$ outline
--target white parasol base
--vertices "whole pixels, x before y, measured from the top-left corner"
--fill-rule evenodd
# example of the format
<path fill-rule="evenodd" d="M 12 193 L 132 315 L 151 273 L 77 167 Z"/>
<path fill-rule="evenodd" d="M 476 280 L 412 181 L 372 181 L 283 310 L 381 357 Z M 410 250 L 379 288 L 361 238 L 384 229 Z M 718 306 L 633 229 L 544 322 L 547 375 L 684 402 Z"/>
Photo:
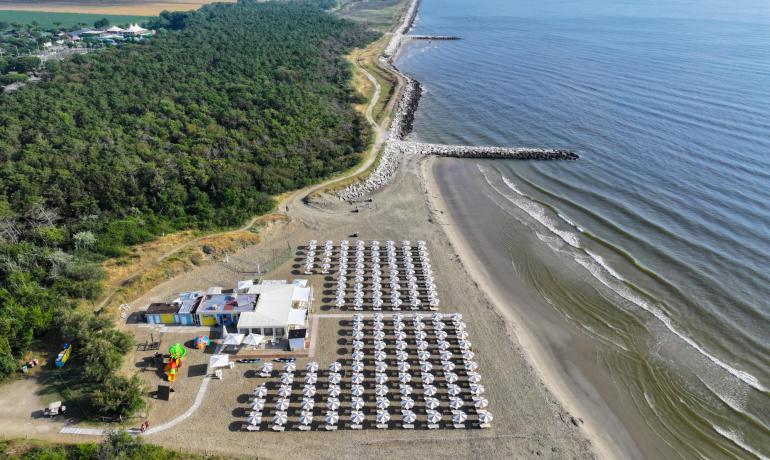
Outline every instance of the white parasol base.
<path fill-rule="evenodd" d="M 414 429 L 414 425 L 412 424 L 406 424 L 406 423 L 401 426 L 405 429 Z"/>
<path fill-rule="evenodd" d="M 388 424 L 378 424 L 377 423 L 376 428 L 381 429 L 387 429 L 389 428 Z"/>
<path fill-rule="evenodd" d="M 274 431 L 283 432 L 285 429 L 286 428 L 282 425 L 273 425 L 272 428 Z"/>
<path fill-rule="evenodd" d="M 326 425 L 325 428 L 328 431 L 335 431 L 339 428 L 335 425 Z"/>

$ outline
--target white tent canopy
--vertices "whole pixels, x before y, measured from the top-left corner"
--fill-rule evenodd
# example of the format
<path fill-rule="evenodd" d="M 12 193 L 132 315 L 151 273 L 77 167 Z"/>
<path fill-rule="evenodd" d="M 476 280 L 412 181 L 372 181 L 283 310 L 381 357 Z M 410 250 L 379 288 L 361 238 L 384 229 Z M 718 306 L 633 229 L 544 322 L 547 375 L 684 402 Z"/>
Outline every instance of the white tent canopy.
<path fill-rule="evenodd" d="M 261 343 L 265 338 L 265 336 L 251 333 L 252 334 L 248 334 L 242 341 L 241 344 L 244 345 L 254 346 L 255 347 L 261 344 Z"/>
<path fill-rule="evenodd" d="M 245 335 L 244 334 L 236 333 L 228 333 L 225 337 L 223 343 L 225 345 L 231 345 L 236 346 L 241 344 L 244 339 Z"/>
<path fill-rule="evenodd" d="M 295 302 L 301 302 L 306 303 L 310 301 L 310 297 L 311 289 L 308 287 L 296 287 L 294 290 L 292 300 Z"/>
<path fill-rule="evenodd" d="M 220 368 L 229 366 L 229 356 L 222 354 L 218 354 L 210 356 L 209 367 L 212 369 Z"/>
<path fill-rule="evenodd" d="M 307 309 L 292 309 L 289 314 L 288 321 L 288 325 L 295 325 L 304 326 L 307 314 Z"/>

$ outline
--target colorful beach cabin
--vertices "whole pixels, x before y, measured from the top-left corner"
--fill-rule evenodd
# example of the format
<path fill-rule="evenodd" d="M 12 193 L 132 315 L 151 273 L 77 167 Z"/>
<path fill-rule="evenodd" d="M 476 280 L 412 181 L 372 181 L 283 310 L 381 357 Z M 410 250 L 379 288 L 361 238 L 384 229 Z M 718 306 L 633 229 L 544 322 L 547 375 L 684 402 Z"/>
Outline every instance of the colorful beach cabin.
<path fill-rule="evenodd" d="M 173 303 L 180 305 L 177 314 L 177 320 L 180 325 L 195 325 L 195 312 L 203 298 L 203 293 L 200 291 L 193 291 L 191 292 L 182 292 L 179 296 Z"/>
<path fill-rule="evenodd" d="M 152 303 L 145 312 L 146 321 L 150 324 L 158 324 L 171 325 L 180 324 L 178 314 L 180 307 L 178 304 L 170 303 Z"/>

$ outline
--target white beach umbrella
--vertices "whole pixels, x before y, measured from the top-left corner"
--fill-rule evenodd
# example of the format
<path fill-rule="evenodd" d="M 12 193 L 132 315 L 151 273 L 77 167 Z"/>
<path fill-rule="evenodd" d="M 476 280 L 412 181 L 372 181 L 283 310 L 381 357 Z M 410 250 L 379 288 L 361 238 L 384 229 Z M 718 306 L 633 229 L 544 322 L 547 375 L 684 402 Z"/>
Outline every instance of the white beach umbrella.
<path fill-rule="evenodd" d="M 304 378 L 304 382 L 307 384 L 315 384 L 317 381 L 317 374 L 311 373 L 307 374 L 306 374 Z"/>
<path fill-rule="evenodd" d="M 341 393 L 341 389 L 339 385 L 330 385 L 327 391 L 327 394 L 331 397 L 338 397 Z"/>
<path fill-rule="evenodd" d="M 285 372 L 292 373 L 296 371 L 296 363 L 292 361 L 293 362 L 288 362 L 283 365 L 283 369 Z"/>
<path fill-rule="evenodd" d="M 402 384 L 401 386 L 400 384 L 400 392 L 402 396 L 407 396 L 413 393 L 413 389 L 411 385 L 406 384 Z"/>
<path fill-rule="evenodd" d="M 445 380 L 450 383 L 454 383 L 458 381 L 458 376 L 456 373 L 450 372 L 446 372 L 445 375 Z"/>
<path fill-rule="evenodd" d="M 354 331 L 353 338 L 356 340 L 362 340 L 364 339 L 364 335 L 363 331 Z"/>
<path fill-rule="evenodd" d="M 451 409 L 455 410 L 459 410 L 460 409 L 464 406 L 464 401 L 460 398 L 456 397 L 452 397 L 451 396 L 449 405 Z"/>
<path fill-rule="evenodd" d="M 428 342 L 424 340 L 420 340 L 419 342 L 418 340 L 417 346 L 418 350 L 423 351 L 427 350 L 429 348 L 429 344 Z"/>
<path fill-rule="evenodd" d="M 397 340 L 395 344 L 395 348 L 400 351 L 404 351 L 408 346 L 406 342 L 403 340 Z"/>
<path fill-rule="evenodd" d="M 402 413 L 402 419 L 403 423 L 410 424 L 414 423 L 417 417 L 416 416 L 414 412 L 410 410 L 403 410 Z"/>
<path fill-rule="evenodd" d="M 425 385 L 423 389 L 423 393 L 427 396 L 433 396 L 437 393 L 437 389 L 435 386 L 431 385 Z"/>
<path fill-rule="evenodd" d="M 364 380 L 364 378 L 363 374 L 359 373 L 353 373 L 351 377 L 351 382 L 355 384 L 362 384 Z"/>
<path fill-rule="evenodd" d="M 461 321 L 463 317 L 461 313 L 455 313 L 453 314 L 452 315 L 452 320 L 455 321 Z"/>
<path fill-rule="evenodd" d="M 285 398 L 290 396 L 292 392 L 292 387 L 288 385 L 284 385 L 280 387 L 278 391 L 278 395 Z"/>
<path fill-rule="evenodd" d="M 282 373 L 282 374 L 280 378 L 280 382 L 285 385 L 290 385 L 292 384 L 294 379 L 294 375 L 289 373 Z"/>
<path fill-rule="evenodd" d="M 374 353 L 374 357 L 376 361 L 384 361 L 386 358 L 386 353 L 382 351 L 377 351 Z"/>
<path fill-rule="evenodd" d="M 327 411 L 325 418 L 325 423 L 328 425 L 335 425 L 337 424 L 339 420 L 339 416 L 337 412 L 335 411 Z"/>
<path fill-rule="evenodd" d="M 439 423 L 442 417 L 441 413 L 437 411 L 433 410 L 427 412 L 427 415 L 428 423 L 432 424 L 436 424 Z"/>
<path fill-rule="evenodd" d="M 453 423 L 458 424 L 462 424 L 467 420 L 467 416 L 468 415 L 463 412 L 458 410 L 453 412 L 452 419 Z"/>
<path fill-rule="evenodd" d="M 264 408 L 265 400 L 260 398 L 261 399 L 255 399 L 250 406 L 252 410 L 257 411 L 262 411 Z"/>
<path fill-rule="evenodd" d="M 407 336 L 406 335 L 403 331 L 396 331 L 395 333 L 395 337 L 396 341 L 405 341 Z"/>
<path fill-rule="evenodd" d="M 262 373 L 271 373 L 273 369 L 273 363 L 269 361 L 267 362 L 266 362 L 262 365 L 261 370 Z"/>
<path fill-rule="evenodd" d="M 463 340 L 467 340 L 469 336 L 468 332 L 464 330 L 461 330 L 456 334 L 458 338 Z"/>
<path fill-rule="evenodd" d="M 435 312 L 431 315 L 431 319 L 435 322 L 443 320 L 443 314 L 439 312 Z"/>
<path fill-rule="evenodd" d="M 481 379 L 481 375 L 475 372 L 468 372 L 468 378 L 469 382 L 474 383 L 479 383 Z"/>
<path fill-rule="evenodd" d="M 441 330 L 435 333 L 438 339 L 443 341 L 444 340 L 446 339 L 448 335 L 445 331 Z"/>
<path fill-rule="evenodd" d="M 414 405 L 414 400 L 410 397 L 406 396 L 401 398 L 400 405 L 402 409 L 410 409 L 415 406 Z"/>
<path fill-rule="evenodd" d="M 257 398 L 262 398 L 266 396 L 268 392 L 267 388 L 263 385 L 256 387 L 254 391 L 254 396 L 259 397 Z"/>
<path fill-rule="evenodd" d="M 355 396 L 359 396 L 359 397 L 363 395 L 365 391 L 363 386 L 361 385 L 352 385 L 351 388 L 351 394 Z"/>
<path fill-rule="evenodd" d="M 399 372 L 408 372 L 411 366 L 408 362 L 404 361 L 400 361 L 397 366 Z"/>
<path fill-rule="evenodd" d="M 484 393 L 485 389 L 483 385 L 479 384 L 471 383 L 469 386 L 470 390 L 473 395 L 480 395 Z"/>
<path fill-rule="evenodd" d="M 290 404 L 290 400 L 287 398 L 278 398 L 280 399 L 276 400 L 275 407 L 277 411 L 284 411 L 288 408 Z"/>
<path fill-rule="evenodd" d="M 434 409 L 438 407 L 439 407 L 440 403 L 438 399 L 431 397 L 426 397 L 425 400 L 425 405 L 430 409 Z"/>
<path fill-rule="evenodd" d="M 466 369 L 470 371 L 476 371 L 478 368 L 478 364 L 474 361 L 468 361 L 464 363 Z"/>
<path fill-rule="evenodd" d="M 390 407 L 390 402 L 388 398 L 382 397 L 378 397 L 376 401 L 376 405 L 377 409 L 381 409 L 382 410 L 386 409 Z"/>
<path fill-rule="evenodd" d="M 425 350 L 419 350 L 417 354 L 419 360 L 428 362 L 427 361 L 431 356 L 429 352 Z"/>
<path fill-rule="evenodd" d="M 474 406 L 478 409 L 482 409 L 487 408 L 489 404 L 487 399 L 483 397 L 474 397 Z"/>
<path fill-rule="evenodd" d="M 424 331 L 420 330 L 415 332 L 415 336 L 416 340 L 421 341 L 426 340 L 427 338 L 427 333 Z"/>
<path fill-rule="evenodd" d="M 335 372 L 334 373 L 330 373 L 328 376 L 328 382 L 331 384 L 339 384 L 341 380 L 341 376 L 339 373 Z"/>
<path fill-rule="evenodd" d="M 386 371 L 388 367 L 388 365 L 383 361 L 378 361 L 375 366 L 375 371 L 381 373 Z"/>
<path fill-rule="evenodd" d="M 493 418 L 492 414 L 486 411 L 480 411 L 478 412 L 479 422 L 482 424 L 487 424 L 492 422 Z"/>
<path fill-rule="evenodd" d="M 402 372 L 400 373 L 399 374 L 399 382 L 405 384 L 410 383 L 412 379 L 412 375 L 406 372 Z"/>
<path fill-rule="evenodd" d="M 388 391 L 389 391 L 387 386 L 385 385 L 376 385 L 375 388 L 375 395 L 378 396 L 382 397 L 386 395 L 387 395 Z"/>
<path fill-rule="evenodd" d="M 455 364 L 452 362 L 450 361 L 446 361 L 442 363 L 442 369 L 445 371 L 451 371 L 455 369 Z"/>
<path fill-rule="evenodd" d="M 386 344 L 382 341 L 375 341 L 374 344 L 374 349 L 377 351 L 381 351 L 385 350 L 386 346 Z"/>
<path fill-rule="evenodd" d="M 392 316 L 392 320 L 394 323 L 401 322 L 403 319 L 403 315 L 397 313 Z"/>
<path fill-rule="evenodd" d="M 440 359 L 443 361 L 447 361 L 452 359 L 453 355 L 450 351 L 444 351 L 440 352 Z"/>
<path fill-rule="evenodd" d="M 358 373 L 363 372 L 365 366 L 364 365 L 361 361 L 354 361 L 351 366 L 351 368 L 354 373 Z"/>
<path fill-rule="evenodd" d="M 462 356 L 464 360 L 469 361 L 473 359 L 475 355 L 474 352 L 466 350 L 462 352 Z"/>
<path fill-rule="evenodd" d="M 330 410 L 335 410 L 339 409 L 340 405 L 340 402 L 338 398 L 334 397 L 331 397 L 327 399 L 326 407 Z"/>
<path fill-rule="evenodd" d="M 316 393 L 316 387 L 313 385 L 305 385 L 303 388 L 302 393 L 304 397 L 313 397 Z"/>
<path fill-rule="evenodd" d="M 383 384 L 387 382 L 388 378 L 387 374 L 383 373 L 378 373 L 376 374 L 375 375 L 375 382 L 378 384 Z"/>
<path fill-rule="evenodd" d="M 354 424 L 362 424 L 365 418 L 364 413 L 360 411 L 355 410 L 351 412 L 351 422 Z"/>
<path fill-rule="evenodd" d="M 359 397 L 353 397 L 351 400 L 351 407 L 356 410 L 361 410 L 364 406 L 364 402 L 363 398 Z"/>
<path fill-rule="evenodd" d="M 255 413 L 251 415 L 250 414 L 247 420 L 249 424 L 253 426 L 261 424 L 262 418 L 261 414 Z"/>
<path fill-rule="evenodd" d="M 357 352 L 361 352 L 361 351 L 364 347 L 364 342 L 360 340 L 354 340 L 353 343 L 353 347 L 356 351 Z"/>
<path fill-rule="evenodd" d="M 460 394 L 461 394 L 461 390 L 459 386 L 455 384 L 448 384 L 447 387 L 448 394 L 451 396 L 456 396 Z"/>
<path fill-rule="evenodd" d="M 313 415 L 312 412 L 304 411 L 300 414 L 299 420 L 301 424 L 306 426 L 311 424 L 313 419 Z"/>
<path fill-rule="evenodd" d="M 315 405 L 315 401 L 313 399 L 309 398 L 303 398 L 301 402 L 301 408 L 306 411 L 312 411 Z"/>
<path fill-rule="evenodd" d="M 398 350 L 395 355 L 398 361 L 403 362 L 404 362 L 408 359 L 408 355 L 405 351 L 399 350 Z"/>
<path fill-rule="evenodd" d="M 425 384 L 431 384 L 434 382 L 435 378 L 433 374 L 429 373 L 425 372 L 427 373 L 422 373 L 421 378 L 422 383 Z"/>
<path fill-rule="evenodd" d="M 329 366 L 329 371 L 332 372 L 338 372 L 342 369 L 342 365 L 339 362 L 335 361 L 336 362 L 332 362 Z"/>
<path fill-rule="evenodd" d="M 387 424 L 390 420 L 390 415 L 387 410 L 378 410 L 376 416 L 376 423 L 379 424 Z"/>
<path fill-rule="evenodd" d="M 444 340 L 439 340 L 438 343 L 438 348 L 443 351 L 448 350 L 450 347 L 450 343 Z"/>
<path fill-rule="evenodd" d="M 358 361 L 360 361 L 364 359 L 364 353 L 360 351 L 354 351 L 352 355 L 353 360 Z"/>

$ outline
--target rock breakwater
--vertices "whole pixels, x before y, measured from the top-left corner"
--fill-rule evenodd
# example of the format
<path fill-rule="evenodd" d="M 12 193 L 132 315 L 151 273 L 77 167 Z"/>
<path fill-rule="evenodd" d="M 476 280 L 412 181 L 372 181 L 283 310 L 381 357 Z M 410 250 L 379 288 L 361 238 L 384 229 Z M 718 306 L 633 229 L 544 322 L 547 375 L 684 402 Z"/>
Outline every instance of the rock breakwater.
<path fill-rule="evenodd" d="M 518 147 L 473 146 L 436 144 L 409 142 L 402 142 L 401 149 L 414 154 L 453 157 L 476 158 L 533 160 L 576 160 L 580 157 L 571 151 L 560 149 L 553 149 Z"/>
<path fill-rule="evenodd" d="M 567 150 L 517 147 L 503 147 L 448 145 L 412 142 L 404 140 L 413 130 L 414 117 L 422 92 L 421 84 L 398 70 L 393 62 L 416 17 L 419 0 L 414 0 L 410 5 L 399 28 L 395 30 L 391 40 L 380 58 L 382 67 L 402 77 L 405 82 L 400 94 L 398 103 L 393 113 L 391 123 L 385 143 L 376 167 L 364 180 L 350 185 L 337 193 L 338 198 L 348 201 L 353 201 L 371 194 L 386 185 L 395 173 L 402 159 L 409 156 L 433 155 L 451 157 L 535 160 L 576 160 L 579 156 Z M 460 38 L 446 36 L 445 40 Z M 408 38 L 423 37 L 431 37 L 417 35 Z M 425 39 L 442 39 L 433 37 Z"/>

